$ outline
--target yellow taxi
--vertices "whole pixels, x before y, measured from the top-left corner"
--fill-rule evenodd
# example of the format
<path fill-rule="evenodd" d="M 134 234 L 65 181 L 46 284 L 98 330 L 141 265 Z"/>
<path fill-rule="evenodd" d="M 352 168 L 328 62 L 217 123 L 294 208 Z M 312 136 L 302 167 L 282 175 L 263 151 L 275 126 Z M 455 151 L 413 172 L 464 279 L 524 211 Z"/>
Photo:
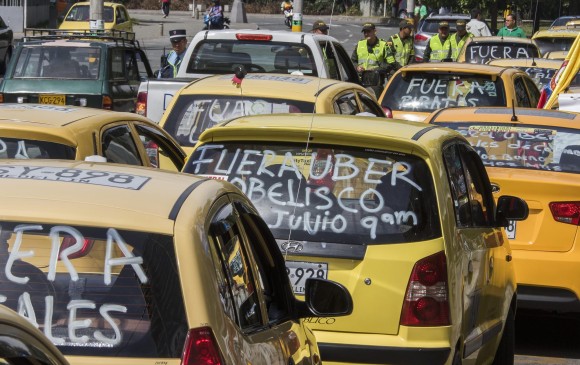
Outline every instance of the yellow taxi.
<path fill-rule="evenodd" d="M 8 104 L 0 104 L 0 159 L 61 159 L 82 160 L 90 156 L 97 156 L 104 161 L 108 162 L 160 168 L 179 172 L 185 160 L 185 153 L 173 139 L 157 125 L 146 118 L 133 113 L 116 112 L 84 107 L 35 104 Z"/>
<path fill-rule="evenodd" d="M 540 58 L 541 54 L 540 50 L 536 44 L 531 40 L 527 38 L 492 36 L 476 37 L 468 38 L 458 56 L 457 62 L 462 62 L 480 64 L 485 64 L 492 59 L 503 58 Z"/>
<path fill-rule="evenodd" d="M 68 365 L 69 363 L 59 351 L 44 335 L 28 321 L 17 313 L 4 305 L 0 305 L 0 362 L 3 364 L 35 364 Z M 0 295 L 0 299 L 4 296 Z"/>
<path fill-rule="evenodd" d="M 576 37 L 580 32 L 580 21 L 576 26 L 573 22 L 569 22 L 570 25 L 542 30 L 537 31 L 531 38 L 534 43 L 538 46 L 542 55 L 550 52 L 563 51 L 568 51 L 570 48 Z"/>
<path fill-rule="evenodd" d="M 507 106 L 536 107 L 541 92 L 532 79 L 523 71 L 513 68 L 475 64 L 448 62 L 433 63 L 411 64 L 400 69 L 390 78 L 379 99 L 379 103 L 388 117 L 414 121 L 422 121 L 433 111 L 440 108 L 464 106 Z"/>
<path fill-rule="evenodd" d="M 316 113 L 353 115 L 367 112 L 383 119 L 385 116 L 374 95 L 362 86 L 353 83 L 302 75 L 254 73 L 246 75 L 240 85 L 232 82 L 233 75 L 216 75 L 194 81 L 183 88 L 172 98 L 160 122 L 160 126 L 170 134 L 184 149 L 188 155 L 204 130 L 226 120 L 246 115 L 285 113 Z M 142 108 L 138 102 L 137 113 Z"/>
<path fill-rule="evenodd" d="M 489 65 L 506 67 L 513 67 L 523 71 L 531 77 L 540 90 L 546 85 L 550 83 L 551 79 L 562 65 L 562 60 L 541 58 L 540 59 L 534 58 L 521 58 L 515 59 L 503 58 L 501 59 L 495 59 L 488 62 Z"/>
<path fill-rule="evenodd" d="M 304 302 L 293 295 L 281 254 L 272 235 L 250 201 L 235 187 L 227 182 L 141 167 L 59 160 L 13 160 L 0 163 L 0 221 L 2 242 L 0 291 L 7 306 L 16 310 L 43 333 L 74 364 L 297 364 L 320 365 L 321 358 L 315 337 L 301 318 L 335 317 L 352 312 L 352 298 L 342 285 L 320 278 L 309 279 Z M 107 252 L 99 261 L 99 271 L 87 270 L 77 261 L 96 252 Z M 6 248 L 6 241 L 15 243 Z"/>
<path fill-rule="evenodd" d="M 394 120 L 387 123 L 377 118 L 311 114 L 282 114 L 241 117 L 205 130 L 183 171 L 214 179 L 232 182 L 251 199 L 271 230 L 286 261 L 286 268 L 296 296 L 302 297 L 306 292 L 305 280 L 310 277 L 328 278 L 344 285 L 352 295 L 355 304 L 353 314 L 343 317 L 307 318 L 306 322 L 314 330 L 325 364 L 365 363 L 462 364 L 507 364 L 514 359 L 513 339 L 516 289 L 511 252 L 503 227 L 511 220 L 524 219 L 527 214 L 527 204 L 517 197 L 501 197 L 495 205 L 486 171 L 477 153 L 459 133 L 423 124 Z"/>
<path fill-rule="evenodd" d="M 580 31 L 574 42 L 560 68 L 552 79 L 550 83 L 542 92 L 538 108 L 551 109 L 557 109 L 569 111 L 580 112 Z"/>
<path fill-rule="evenodd" d="M 564 312 L 569 311 L 580 312 L 580 239 L 578 233 L 580 221 L 580 114 L 549 110 L 497 108 L 471 108 L 461 109 L 453 108 L 436 112 L 426 121 L 453 129 L 461 133 L 477 151 L 488 171 L 495 196 L 517 194 L 527 202 L 530 214 L 528 220 L 510 223 L 507 232 L 509 241 L 512 248 L 518 286 L 518 308 L 530 308 Z"/>
<path fill-rule="evenodd" d="M 126 8 L 123 4 L 111 2 L 104 2 L 102 15 L 103 29 L 106 30 L 117 30 L 129 32 L 133 32 L 133 23 Z M 91 2 L 87 1 L 79 2 L 72 5 L 66 14 L 61 20 L 59 27 L 62 30 L 86 30 L 90 29 L 90 6 Z"/>

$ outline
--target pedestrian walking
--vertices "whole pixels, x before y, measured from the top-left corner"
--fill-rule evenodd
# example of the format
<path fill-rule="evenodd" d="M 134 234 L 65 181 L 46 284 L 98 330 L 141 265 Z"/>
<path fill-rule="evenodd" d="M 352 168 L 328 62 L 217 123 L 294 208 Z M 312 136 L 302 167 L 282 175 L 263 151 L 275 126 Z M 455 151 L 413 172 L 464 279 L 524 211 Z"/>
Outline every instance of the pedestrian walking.
<path fill-rule="evenodd" d="M 170 0 L 161 0 L 162 11 L 164 15 L 163 18 L 165 18 L 169 15 L 170 7 Z"/>

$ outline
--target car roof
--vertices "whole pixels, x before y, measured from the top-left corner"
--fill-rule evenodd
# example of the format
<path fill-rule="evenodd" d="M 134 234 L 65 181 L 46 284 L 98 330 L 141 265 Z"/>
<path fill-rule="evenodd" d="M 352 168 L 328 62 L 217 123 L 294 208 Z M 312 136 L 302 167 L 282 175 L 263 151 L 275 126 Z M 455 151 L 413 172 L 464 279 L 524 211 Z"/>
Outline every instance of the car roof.
<path fill-rule="evenodd" d="M 240 141 L 253 141 L 257 140 L 274 141 L 320 143 L 366 147 L 373 145 L 377 146 L 397 146 L 410 152 L 417 153 L 431 149 L 431 154 L 435 153 L 441 142 L 433 144 L 423 143 L 425 137 L 430 141 L 451 138 L 449 137 L 462 138 L 460 134 L 450 130 L 441 129 L 433 132 L 425 123 L 413 122 L 394 119 L 386 120 L 382 118 L 357 116 L 321 114 L 279 114 L 274 117 L 270 115 L 260 115 L 240 117 L 217 125 L 204 131 L 199 138 L 199 142 Z"/>
<path fill-rule="evenodd" d="M 76 134 L 91 130 L 99 129 L 99 126 L 109 122 L 128 120 L 137 120 L 141 122 L 154 125 L 154 123 L 148 119 L 133 113 L 114 112 L 101 109 L 71 106 L 58 106 L 38 104 L 0 104 L 0 129 L 8 129 L 28 131 L 29 133 L 38 132 L 47 135 L 58 135 L 58 137 L 68 140 L 70 144 L 76 145 L 77 141 Z"/>
<path fill-rule="evenodd" d="M 290 32 L 282 30 L 267 30 L 245 29 L 224 29 L 222 30 L 215 30 L 199 31 L 193 38 L 202 38 L 205 40 L 238 40 L 239 35 L 254 36 L 262 36 L 266 37 L 271 36 L 271 42 L 282 42 L 303 43 L 306 37 L 315 39 L 316 40 L 338 41 L 335 38 L 328 35 L 303 32 Z"/>
<path fill-rule="evenodd" d="M 507 35 L 506 37 L 498 36 L 483 36 L 481 37 L 473 37 L 468 39 L 467 42 L 479 44 L 488 43 L 500 43 L 505 42 L 514 43 L 531 44 L 535 45 L 530 38 L 508 37 Z"/>
<path fill-rule="evenodd" d="M 319 97 L 324 94 L 346 89 L 356 89 L 367 94 L 369 93 L 362 86 L 352 83 L 331 79 L 320 78 L 311 76 L 265 73 L 252 73 L 246 75 L 242 82 L 241 89 L 232 83 L 232 75 L 215 75 L 196 80 L 192 82 L 181 90 L 181 95 L 194 94 L 212 94 L 227 95 L 250 96 L 273 97 L 286 98 L 290 100 L 297 100 L 314 102 Z"/>
<path fill-rule="evenodd" d="M 545 38 L 550 38 L 554 37 L 559 38 L 575 38 L 580 31 L 580 27 L 576 28 L 566 28 L 566 26 L 562 26 L 562 28 L 558 27 L 542 30 L 537 31 L 530 39 Z"/>
<path fill-rule="evenodd" d="M 469 14 L 456 13 L 452 13 L 440 14 L 432 13 L 425 19 L 469 19 L 471 18 Z"/>
<path fill-rule="evenodd" d="M 440 62 L 436 63 L 422 63 L 410 64 L 398 70 L 398 72 L 412 71 L 413 72 L 431 72 L 435 73 L 446 72 L 450 73 L 457 72 L 466 72 L 478 74 L 495 75 L 500 75 L 507 72 L 510 73 L 522 73 L 523 71 L 511 68 L 481 64 L 475 64 L 459 62 Z"/>
<path fill-rule="evenodd" d="M 541 58 L 504 58 L 500 59 L 495 59 L 491 60 L 486 64 L 490 65 L 506 67 L 535 67 L 542 68 L 559 69 L 562 64 L 562 60 Z"/>
<path fill-rule="evenodd" d="M 60 221 L 68 224 L 98 227 L 116 227 L 129 230 L 136 230 L 166 234 L 173 234 L 174 222 L 184 203 L 192 196 L 192 201 L 207 205 L 209 193 L 207 187 L 216 187 L 224 192 L 236 190 L 224 182 L 219 181 L 219 185 L 212 185 L 203 178 L 192 175 L 143 167 L 106 163 L 96 163 L 81 161 L 59 160 L 4 160 L 0 165 L 0 199 L 5 210 L 11 212 L 11 219 L 42 223 Z M 66 174 L 79 177 L 57 177 Z"/>
<path fill-rule="evenodd" d="M 103 5 L 109 7 L 124 7 L 124 5 L 122 4 L 111 2 L 103 2 Z M 90 5 L 91 2 L 89 1 L 81 1 L 83 2 L 78 2 L 73 4 L 72 6 L 85 5 Z"/>
<path fill-rule="evenodd" d="M 440 109 L 432 113 L 426 120 L 449 123 L 452 122 L 457 122 L 498 123 L 496 122 L 509 123 L 515 125 L 522 124 L 526 124 L 546 126 L 556 126 L 576 129 L 580 129 L 580 114 L 571 112 L 530 108 L 514 108 L 518 121 L 512 121 L 514 111 L 512 108 L 500 107 L 462 107 L 460 108 L 452 108 Z"/>

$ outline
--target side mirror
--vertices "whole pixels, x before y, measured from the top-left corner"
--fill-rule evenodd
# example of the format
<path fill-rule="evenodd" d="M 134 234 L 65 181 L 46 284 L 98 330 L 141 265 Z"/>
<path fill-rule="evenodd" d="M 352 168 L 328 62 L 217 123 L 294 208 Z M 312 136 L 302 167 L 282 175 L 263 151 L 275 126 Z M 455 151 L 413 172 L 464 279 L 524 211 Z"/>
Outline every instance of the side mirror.
<path fill-rule="evenodd" d="M 520 220 L 524 220 L 528 217 L 529 209 L 527 203 L 522 199 L 517 197 L 511 196 L 500 196 L 497 203 L 496 214 L 496 222 L 499 227 L 507 227 L 509 224 L 509 220 L 519 221 Z"/>
<path fill-rule="evenodd" d="M 305 290 L 305 302 L 311 315 L 324 317 L 329 316 L 343 316 L 351 314 L 353 310 L 353 304 L 351 295 L 345 287 L 339 283 L 323 279 L 315 278 L 311 278 L 306 281 Z"/>

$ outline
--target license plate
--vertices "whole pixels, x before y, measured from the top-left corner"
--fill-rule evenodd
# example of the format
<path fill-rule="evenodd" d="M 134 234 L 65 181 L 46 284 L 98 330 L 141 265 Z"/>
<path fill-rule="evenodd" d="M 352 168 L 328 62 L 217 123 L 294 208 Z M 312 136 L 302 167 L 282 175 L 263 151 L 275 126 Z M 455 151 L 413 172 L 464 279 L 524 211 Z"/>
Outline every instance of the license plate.
<path fill-rule="evenodd" d="M 516 221 L 511 221 L 510 219 L 509 224 L 505 229 L 507 236 L 508 239 L 515 239 L 516 237 Z"/>
<path fill-rule="evenodd" d="M 300 262 L 296 261 L 286 261 L 286 269 L 289 276 L 292 287 L 295 294 L 304 294 L 306 281 L 310 277 L 327 279 L 328 264 L 324 263 Z"/>
<path fill-rule="evenodd" d="M 55 94 L 51 95 L 39 95 L 39 103 L 44 104 L 61 105 L 65 105 L 65 95 L 58 95 Z"/>

